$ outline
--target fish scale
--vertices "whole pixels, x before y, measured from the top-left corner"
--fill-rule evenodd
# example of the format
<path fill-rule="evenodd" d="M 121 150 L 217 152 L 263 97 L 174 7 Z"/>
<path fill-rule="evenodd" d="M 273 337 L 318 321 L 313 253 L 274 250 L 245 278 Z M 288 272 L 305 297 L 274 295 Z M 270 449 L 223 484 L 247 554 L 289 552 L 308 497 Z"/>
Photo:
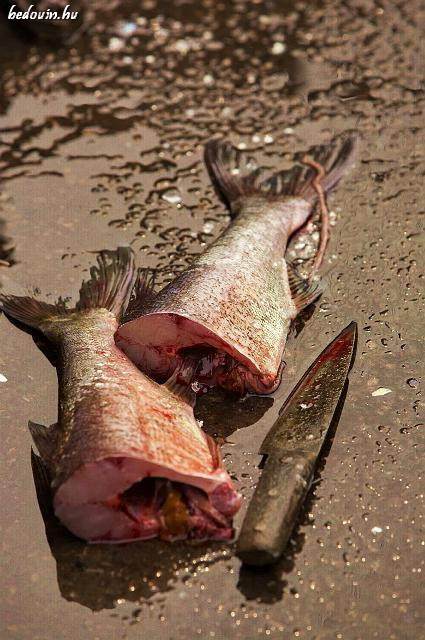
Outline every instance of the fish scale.
<path fill-rule="evenodd" d="M 228 228 L 183 272 L 144 305 L 139 305 L 141 313 L 120 327 L 116 336 L 117 343 L 130 358 L 149 375 L 161 381 L 171 375 L 188 349 L 209 348 L 209 361 L 201 352 L 195 381 L 208 386 L 218 385 L 237 392 L 271 393 L 279 386 L 283 354 L 291 323 L 299 312 L 318 297 L 320 290 L 317 285 L 303 281 L 285 261 L 284 256 L 290 234 L 303 226 L 310 215 L 317 195 L 313 186 L 314 172 L 296 165 L 289 171 L 276 174 L 270 178 L 243 161 L 243 154 L 229 145 L 213 140 L 206 146 L 206 162 L 214 182 L 230 206 L 232 220 Z M 355 137 L 347 134 L 311 151 L 311 155 L 323 163 L 326 173 L 322 185 L 325 191 L 334 187 L 351 164 L 355 149 Z"/>
<path fill-rule="evenodd" d="M 117 542 L 161 536 L 170 539 L 181 537 L 228 539 L 232 536 L 231 517 L 239 508 L 240 500 L 222 463 L 215 442 L 202 431 L 194 416 L 190 393 L 185 385 L 172 379 L 168 385 L 160 385 L 143 374 L 114 343 L 114 336 L 122 310 L 126 306 L 134 279 L 134 259 L 130 249 L 120 249 L 116 252 L 102 252 L 88 282 L 83 283 L 76 308 L 69 310 L 25 297 L 1 295 L 1 307 L 7 314 L 32 327 L 39 329 L 57 350 L 59 390 L 58 423 L 49 428 L 31 423 L 30 429 L 41 458 L 33 457 L 33 464 L 43 478 L 49 477 L 46 493 L 52 493 L 55 514 L 76 536 L 93 541 Z M 163 502 L 152 502 L 157 494 L 146 481 L 152 477 L 162 490 Z"/>

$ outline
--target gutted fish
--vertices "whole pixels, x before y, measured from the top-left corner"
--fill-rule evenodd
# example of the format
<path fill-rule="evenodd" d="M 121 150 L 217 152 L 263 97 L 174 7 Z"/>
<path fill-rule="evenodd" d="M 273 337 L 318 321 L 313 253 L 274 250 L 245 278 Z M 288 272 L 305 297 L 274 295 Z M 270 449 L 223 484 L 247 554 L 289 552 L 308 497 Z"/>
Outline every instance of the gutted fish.
<path fill-rule="evenodd" d="M 6 314 L 27 325 L 40 330 L 57 351 L 59 390 L 58 423 L 50 427 L 30 423 L 30 429 L 41 458 L 34 457 L 41 475 L 48 476 L 55 514 L 68 529 L 81 538 L 92 541 L 119 542 L 157 537 L 172 540 L 181 538 L 228 539 L 232 537 L 232 517 L 239 507 L 240 499 L 223 467 L 217 446 L 201 429 L 194 417 L 190 386 L 191 358 L 184 360 L 166 385 L 159 385 L 140 372 L 113 341 L 118 321 L 128 302 L 135 275 L 133 255 L 129 249 L 121 248 L 114 252 L 100 252 L 97 267 L 92 267 L 90 280 L 82 285 L 76 308 L 68 310 L 62 305 L 53 305 L 23 296 L 0 296 L 1 305 Z"/>
<path fill-rule="evenodd" d="M 192 265 L 156 295 L 146 295 L 146 280 L 135 300 L 136 317 L 120 326 L 116 337 L 117 343 L 134 362 L 156 380 L 165 381 L 188 354 L 196 356 L 199 364 L 193 380 L 199 387 L 217 385 L 236 392 L 271 393 L 279 384 L 284 348 L 291 323 L 299 312 L 320 294 L 320 287 L 301 279 L 293 268 L 285 262 L 284 255 L 289 237 L 307 222 L 317 197 L 314 186 L 315 170 L 298 165 L 267 178 L 262 169 L 255 169 L 240 152 L 228 144 L 213 140 L 206 145 L 205 159 L 212 178 L 229 206 L 233 220 L 229 226 Z M 356 144 L 355 136 L 346 134 L 325 145 L 312 149 L 309 155 L 326 171 L 320 187 L 328 193 L 336 185 L 352 163 Z"/>

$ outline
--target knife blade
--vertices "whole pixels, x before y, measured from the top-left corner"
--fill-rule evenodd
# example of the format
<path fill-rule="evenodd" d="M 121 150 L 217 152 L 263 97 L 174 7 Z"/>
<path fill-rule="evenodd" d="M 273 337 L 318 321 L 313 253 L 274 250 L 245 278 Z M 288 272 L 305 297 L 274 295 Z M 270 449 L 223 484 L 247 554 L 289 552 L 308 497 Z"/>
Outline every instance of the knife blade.
<path fill-rule="evenodd" d="M 315 466 L 338 403 L 344 388 L 353 357 L 358 325 L 352 321 L 324 350 L 305 373 L 284 404 L 276 421 L 266 436 L 259 451 L 266 459 L 261 476 L 246 514 L 236 548 L 237 555 L 246 564 L 261 566 L 276 562 L 282 554 L 292 532 L 298 512 L 306 496 L 314 471 Z"/>

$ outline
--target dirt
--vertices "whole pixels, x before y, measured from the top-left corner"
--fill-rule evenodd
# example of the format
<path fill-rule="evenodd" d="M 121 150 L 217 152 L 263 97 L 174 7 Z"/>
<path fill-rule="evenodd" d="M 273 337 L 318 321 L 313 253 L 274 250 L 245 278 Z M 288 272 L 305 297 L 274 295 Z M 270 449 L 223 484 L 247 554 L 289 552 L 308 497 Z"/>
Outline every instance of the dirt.
<path fill-rule="evenodd" d="M 141 265 L 157 268 L 159 283 L 169 281 L 229 223 L 228 213 L 213 190 L 202 160 L 203 145 L 213 135 L 225 136 L 272 167 L 287 166 L 294 154 L 347 129 L 356 129 L 363 140 L 356 167 L 330 199 L 331 240 L 321 272 L 327 287 L 320 301 L 297 320 L 289 341 L 282 385 L 274 396 L 239 400 L 217 393 L 205 398 L 197 409 L 207 431 L 222 440 L 224 460 L 245 500 L 236 522 L 237 531 L 260 472 L 258 448 L 289 391 L 318 353 L 352 319 L 359 324 L 359 343 L 345 403 L 333 441 L 328 443 L 311 491 L 284 558 L 275 567 L 259 572 L 242 568 L 230 545 L 151 542 L 117 546 L 88 545 L 70 536 L 37 502 L 31 470 L 28 420 L 48 424 L 56 420 L 57 387 L 55 370 L 27 333 L 0 317 L 0 369 L 2 453 L 2 638 L 13 640 L 102 640 L 150 637 L 156 640 L 254 638 L 419 640 L 425 638 L 423 605 L 424 563 L 424 418 L 423 414 L 424 212 L 424 5 L 420 2 L 370 1 L 322 2 L 189 0 L 132 2 L 96 2 L 84 14 L 85 31 L 67 45 L 35 38 L 2 16 L 0 26 L 0 67 L 4 85 L 0 97 L 0 278 L 7 291 L 19 286 L 51 299 L 75 296 L 95 250 L 131 244 Z M 287 254 L 305 269 L 314 249 L 310 235 L 295 238 Z"/>

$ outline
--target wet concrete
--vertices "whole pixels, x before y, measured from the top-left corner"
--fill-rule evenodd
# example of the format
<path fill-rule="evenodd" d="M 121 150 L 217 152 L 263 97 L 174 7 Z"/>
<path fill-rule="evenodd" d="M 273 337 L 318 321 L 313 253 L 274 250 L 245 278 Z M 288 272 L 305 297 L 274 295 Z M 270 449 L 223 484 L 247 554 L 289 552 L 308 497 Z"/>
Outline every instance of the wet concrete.
<path fill-rule="evenodd" d="M 419 2 L 326 1 L 318 3 L 263 1 L 151 1 L 139 2 L 90 3 L 86 32 L 70 46 L 58 47 L 16 33 L 4 19 L 0 24 L 1 112 L 0 259 L 13 265 L 0 267 L 3 280 L 39 290 L 48 299 L 76 294 L 84 271 L 93 258 L 89 251 L 131 243 L 141 264 L 159 268 L 161 281 L 169 280 L 215 237 L 228 221 L 226 210 L 213 191 L 202 162 L 202 146 L 211 135 L 222 134 L 260 156 L 270 166 L 283 166 L 295 153 L 347 128 L 356 128 L 364 139 L 357 167 L 330 200 L 334 225 L 323 273 L 328 287 L 320 302 L 299 319 L 288 345 L 283 383 L 273 398 L 249 398 L 239 401 L 217 394 L 205 400 L 198 410 L 207 430 L 224 440 L 223 457 L 247 503 L 258 477 L 258 447 L 290 388 L 321 349 L 352 319 L 359 323 L 359 343 L 344 408 L 285 558 L 274 568 L 261 572 L 242 569 L 230 546 L 148 543 L 112 547 L 85 545 L 60 528 L 43 505 L 46 529 L 37 500 L 31 470 L 28 419 L 48 424 L 56 420 L 56 372 L 28 335 L 0 317 L 1 428 L 2 440 L 2 639 L 32 640 L 221 638 L 412 639 L 425 638 L 423 606 L 424 563 L 423 494 L 424 417 L 421 393 L 424 356 L 423 325 L 424 114 L 423 43 L 424 6 Z M 295 239 L 288 254 L 301 262 L 311 256 L 312 245 L 302 236 Z M 239 528 L 245 505 L 235 524 Z"/>

